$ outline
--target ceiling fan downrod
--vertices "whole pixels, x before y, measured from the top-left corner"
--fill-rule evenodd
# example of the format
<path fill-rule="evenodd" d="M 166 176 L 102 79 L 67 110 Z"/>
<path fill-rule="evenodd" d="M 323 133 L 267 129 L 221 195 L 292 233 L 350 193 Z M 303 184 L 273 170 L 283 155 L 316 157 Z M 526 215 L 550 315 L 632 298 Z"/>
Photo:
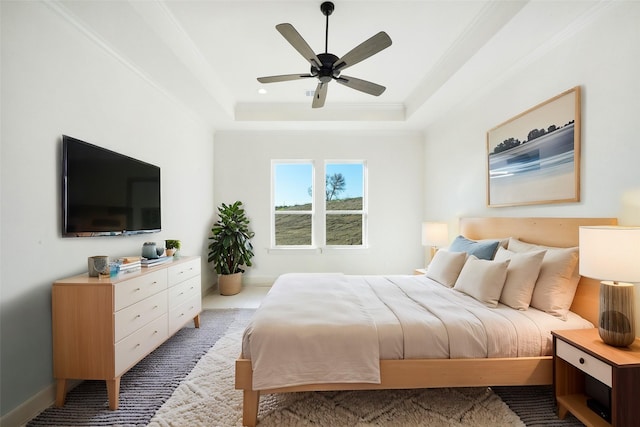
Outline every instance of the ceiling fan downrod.
<path fill-rule="evenodd" d="M 320 8 L 322 12 L 326 17 L 325 43 L 325 53 L 328 53 L 328 34 L 329 16 L 331 15 L 335 8 L 333 3 L 326 1 L 328 2 L 323 2 L 320 7 Z"/>

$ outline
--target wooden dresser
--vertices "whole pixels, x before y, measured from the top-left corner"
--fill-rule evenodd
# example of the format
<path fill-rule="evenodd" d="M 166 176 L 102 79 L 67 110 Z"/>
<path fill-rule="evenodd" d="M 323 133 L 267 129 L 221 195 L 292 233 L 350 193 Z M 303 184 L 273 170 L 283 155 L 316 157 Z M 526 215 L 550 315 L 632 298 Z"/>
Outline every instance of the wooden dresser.
<path fill-rule="evenodd" d="M 170 262 L 109 278 L 90 277 L 86 274 L 58 280 L 52 286 L 53 372 L 57 382 L 56 405 L 63 406 L 66 397 L 67 379 L 106 380 L 110 410 L 116 410 L 118 406 L 120 377 L 133 366 L 171 336 L 191 319 L 199 327 L 201 307 L 201 270 L 200 257 L 183 257 Z"/>

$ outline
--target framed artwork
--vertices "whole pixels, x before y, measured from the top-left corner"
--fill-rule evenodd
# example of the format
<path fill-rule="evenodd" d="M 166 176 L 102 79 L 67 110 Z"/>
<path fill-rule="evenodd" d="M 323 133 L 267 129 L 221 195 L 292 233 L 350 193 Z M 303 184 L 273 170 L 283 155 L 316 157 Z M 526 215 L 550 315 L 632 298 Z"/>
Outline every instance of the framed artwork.
<path fill-rule="evenodd" d="M 579 202 L 580 161 L 580 87 L 574 87 L 520 114 L 497 126 L 487 132 L 487 205 L 492 207 L 574 202 Z"/>

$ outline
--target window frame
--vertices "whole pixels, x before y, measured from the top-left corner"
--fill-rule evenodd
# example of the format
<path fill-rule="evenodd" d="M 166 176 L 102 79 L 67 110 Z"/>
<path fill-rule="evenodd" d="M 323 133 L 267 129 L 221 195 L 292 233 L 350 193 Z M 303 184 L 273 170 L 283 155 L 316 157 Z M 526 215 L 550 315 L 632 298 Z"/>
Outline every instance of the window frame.
<path fill-rule="evenodd" d="M 270 251 L 289 250 L 317 251 L 321 253 L 326 250 L 357 250 L 368 249 L 368 168 L 367 161 L 363 159 L 331 159 L 323 160 L 323 168 L 315 167 L 321 160 L 305 159 L 271 159 L 271 176 L 270 183 L 271 187 L 270 208 Z M 312 170 L 311 185 L 312 192 L 311 197 L 311 210 L 297 211 L 280 211 L 276 210 L 275 194 L 276 190 L 276 166 L 288 164 L 309 164 Z M 327 210 L 326 192 L 327 188 L 326 184 L 327 166 L 337 164 L 355 164 L 362 165 L 362 210 Z M 284 214 L 303 215 L 311 215 L 311 245 L 276 245 L 276 215 L 286 215 Z M 361 245 L 328 245 L 326 239 L 327 235 L 326 224 L 328 215 L 362 215 L 362 227 L 361 231 L 362 241 Z"/>
<path fill-rule="evenodd" d="M 362 159 L 331 159 L 324 160 L 323 171 L 323 185 L 321 211 L 318 216 L 322 218 L 322 236 L 323 248 L 330 249 L 361 249 L 368 248 L 368 169 L 366 160 Z M 355 164 L 362 165 L 362 208 L 359 210 L 331 210 L 327 209 L 326 193 L 327 189 L 326 185 L 327 165 L 339 165 L 341 164 Z M 331 245 L 327 244 L 327 228 L 326 230 L 327 218 L 330 215 L 362 215 L 362 226 L 361 233 L 362 243 L 359 245 Z"/>
<path fill-rule="evenodd" d="M 316 212 L 315 189 L 316 188 L 315 181 L 316 169 L 314 160 L 309 159 L 273 159 L 271 162 L 271 172 L 270 229 L 270 245 L 271 249 L 317 249 L 316 241 L 317 243 L 316 234 L 317 234 L 316 219 L 317 212 Z M 311 165 L 311 210 L 279 211 L 276 208 L 275 192 L 276 188 L 276 167 L 279 165 L 286 165 L 306 164 Z M 276 215 L 287 215 L 289 214 L 296 215 L 311 215 L 311 245 L 276 245 Z"/>

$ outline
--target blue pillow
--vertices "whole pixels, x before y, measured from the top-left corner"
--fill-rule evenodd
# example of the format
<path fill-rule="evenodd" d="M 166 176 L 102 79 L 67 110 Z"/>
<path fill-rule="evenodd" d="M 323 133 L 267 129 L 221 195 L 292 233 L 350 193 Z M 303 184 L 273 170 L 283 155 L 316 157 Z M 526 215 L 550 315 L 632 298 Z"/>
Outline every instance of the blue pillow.
<path fill-rule="evenodd" d="M 470 255 L 475 255 L 478 259 L 493 260 L 499 244 L 500 240 L 492 240 L 474 241 L 459 235 L 453 241 L 448 250 L 452 252 L 466 252 Z"/>

